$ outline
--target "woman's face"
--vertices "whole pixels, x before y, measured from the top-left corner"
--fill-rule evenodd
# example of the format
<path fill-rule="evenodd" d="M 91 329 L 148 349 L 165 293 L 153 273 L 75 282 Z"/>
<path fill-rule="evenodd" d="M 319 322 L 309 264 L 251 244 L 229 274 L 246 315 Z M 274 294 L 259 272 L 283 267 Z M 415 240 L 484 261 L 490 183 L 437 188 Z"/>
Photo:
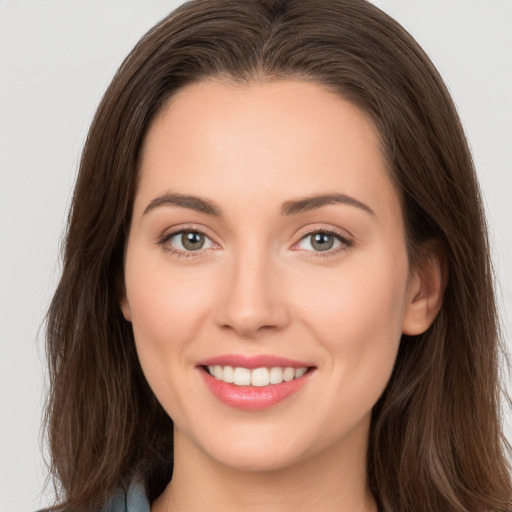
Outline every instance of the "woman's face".
<path fill-rule="evenodd" d="M 360 458 L 366 447 L 371 410 L 384 389 L 392 371 L 402 332 L 415 330 L 411 310 L 418 292 L 419 280 L 409 269 L 399 200 L 389 178 L 372 123 L 350 103 L 312 83 L 288 81 L 237 86 L 208 80 L 181 89 L 153 121 L 145 142 L 125 259 L 125 293 L 121 306 L 125 317 L 132 323 L 139 358 L 146 377 L 159 401 L 175 423 L 177 442 L 230 467 L 256 470 L 285 467 L 326 452 Z"/>

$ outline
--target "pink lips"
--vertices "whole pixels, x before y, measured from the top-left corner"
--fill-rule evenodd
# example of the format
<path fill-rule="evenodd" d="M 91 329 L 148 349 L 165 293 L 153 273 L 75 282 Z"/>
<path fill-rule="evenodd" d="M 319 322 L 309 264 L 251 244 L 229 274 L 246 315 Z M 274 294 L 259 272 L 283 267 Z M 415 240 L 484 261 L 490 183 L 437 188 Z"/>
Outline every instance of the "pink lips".
<path fill-rule="evenodd" d="M 229 406 L 250 411 L 259 411 L 275 405 L 299 391 L 308 381 L 312 371 L 309 371 L 301 377 L 285 382 L 260 387 L 250 386 L 239 386 L 219 380 L 210 375 L 205 367 L 217 365 L 223 366 L 242 367 L 250 369 L 265 367 L 269 368 L 273 367 L 312 368 L 311 364 L 274 356 L 264 355 L 255 356 L 225 355 L 207 359 L 199 362 L 197 366 L 204 381 L 211 392 L 221 401 Z"/>

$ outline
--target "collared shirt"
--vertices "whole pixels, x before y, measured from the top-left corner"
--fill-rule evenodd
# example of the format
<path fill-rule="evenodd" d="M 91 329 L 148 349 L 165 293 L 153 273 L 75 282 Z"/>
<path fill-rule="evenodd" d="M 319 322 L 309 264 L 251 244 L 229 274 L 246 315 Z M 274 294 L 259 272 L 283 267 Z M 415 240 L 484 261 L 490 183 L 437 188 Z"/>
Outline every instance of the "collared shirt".
<path fill-rule="evenodd" d="M 144 484 L 138 481 L 133 481 L 126 492 L 124 489 L 119 488 L 103 509 L 102 512 L 150 512 L 150 504 L 146 493 Z"/>

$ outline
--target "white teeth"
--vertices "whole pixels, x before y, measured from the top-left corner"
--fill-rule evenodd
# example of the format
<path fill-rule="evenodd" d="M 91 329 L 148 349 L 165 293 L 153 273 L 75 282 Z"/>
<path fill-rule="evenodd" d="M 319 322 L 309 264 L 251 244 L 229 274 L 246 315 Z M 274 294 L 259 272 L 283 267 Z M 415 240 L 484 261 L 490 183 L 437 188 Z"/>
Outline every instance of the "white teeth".
<path fill-rule="evenodd" d="M 234 368 L 233 382 L 235 385 L 244 386 L 249 386 L 251 382 L 251 370 L 245 368 L 239 367 Z"/>
<path fill-rule="evenodd" d="M 229 366 L 225 366 L 223 372 L 223 381 L 229 383 L 233 383 L 234 377 L 234 371 L 233 367 Z"/>
<path fill-rule="evenodd" d="M 223 370 L 222 366 L 218 365 L 215 365 L 214 368 L 214 377 L 219 380 L 223 380 Z"/>
<path fill-rule="evenodd" d="M 269 370 L 266 368 L 258 368 L 251 371 L 251 385 L 260 387 L 269 385 Z"/>
<path fill-rule="evenodd" d="M 281 384 L 283 381 L 288 382 L 296 378 L 300 378 L 307 372 L 307 368 L 277 367 L 268 368 L 264 367 L 253 369 L 249 369 L 242 367 L 237 367 L 216 365 L 214 366 L 208 366 L 209 373 L 214 377 L 227 383 L 232 383 L 239 386 L 249 386 L 262 387 L 271 384 Z"/>
<path fill-rule="evenodd" d="M 282 382 L 283 382 L 283 369 L 279 367 L 273 367 L 272 369 L 271 367 L 269 374 L 269 378 L 270 384 L 278 384 Z"/>
<path fill-rule="evenodd" d="M 295 373 L 294 377 L 297 378 L 298 378 L 305 374 L 307 370 L 307 368 L 297 368 L 296 370 L 295 368 Z"/>
<path fill-rule="evenodd" d="M 294 379 L 295 375 L 295 369 L 290 367 L 286 367 L 283 372 L 283 380 L 287 382 L 288 382 Z"/>

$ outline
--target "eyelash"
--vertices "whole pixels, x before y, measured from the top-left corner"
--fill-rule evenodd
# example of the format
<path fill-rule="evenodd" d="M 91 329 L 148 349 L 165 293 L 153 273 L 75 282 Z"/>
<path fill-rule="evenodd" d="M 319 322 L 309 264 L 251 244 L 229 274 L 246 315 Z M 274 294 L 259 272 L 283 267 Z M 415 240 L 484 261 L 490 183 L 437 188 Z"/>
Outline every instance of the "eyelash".
<path fill-rule="evenodd" d="M 169 243 L 172 238 L 185 232 L 196 233 L 202 235 L 209 240 L 211 239 L 203 230 L 198 228 L 194 226 L 185 226 L 178 229 L 164 234 L 158 241 L 158 245 L 162 246 L 164 250 L 168 252 L 172 255 L 179 257 L 190 258 L 195 258 L 201 256 L 201 250 L 193 251 L 185 251 L 178 249 L 174 247 Z M 213 245 L 219 245 L 215 244 L 212 240 Z"/>
<path fill-rule="evenodd" d="M 317 234 L 326 234 L 334 237 L 341 243 L 337 248 L 329 249 L 322 251 L 305 251 L 312 253 L 311 257 L 331 257 L 336 255 L 340 252 L 350 249 L 354 245 L 354 241 L 345 234 L 333 228 L 319 228 L 302 234 L 298 242 L 293 245 L 295 246 L 307 238 Z M 293 249 L 297 251 L 301 249 Z"/>
<path fill-rule="evenodd" d="M 317 234 L 324 234 L 334 236 L 340 242 L 340 246 L 336 248 L 323 251 L 305 251 L 315 254 L 310 257 L 326 257 L 333 256 L 352 247 L 354 244 L 353 240 L 346 235 L 332 228 L 319 228 L 305 233 L 300 237 L 299 241 L 294 244 L 294 247 L 307 238 Z M 176 248 L 168 243 L 172 238 L 185 232 L 197 233 L 202 235 L 216 245 L 204 231 L 195 227 L 180 227 L 182 228 L 164 234 L 158 241 L 158 245 L 162 246 L 168 252 L 179 257 L 192 258 L 200 257 L 203 251 L 200 249 L 196 251 L 184 251 Z M 296 251 L 301 249 L 292 249 Z"/>

